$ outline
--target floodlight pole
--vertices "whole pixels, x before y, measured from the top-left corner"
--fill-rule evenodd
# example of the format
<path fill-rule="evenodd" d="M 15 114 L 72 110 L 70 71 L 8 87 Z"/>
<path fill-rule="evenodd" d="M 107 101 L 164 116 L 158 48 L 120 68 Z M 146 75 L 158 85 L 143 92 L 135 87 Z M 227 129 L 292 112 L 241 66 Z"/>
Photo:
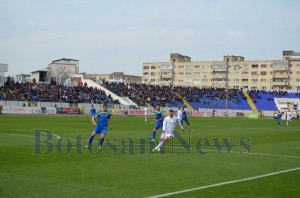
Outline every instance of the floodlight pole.
<path fill-rule="evenodd" d="M 226 116 L 224 117 L 228 118 L 228 71 L 229 67 L 228 62 L 228 58 L 226 58 Z"/>

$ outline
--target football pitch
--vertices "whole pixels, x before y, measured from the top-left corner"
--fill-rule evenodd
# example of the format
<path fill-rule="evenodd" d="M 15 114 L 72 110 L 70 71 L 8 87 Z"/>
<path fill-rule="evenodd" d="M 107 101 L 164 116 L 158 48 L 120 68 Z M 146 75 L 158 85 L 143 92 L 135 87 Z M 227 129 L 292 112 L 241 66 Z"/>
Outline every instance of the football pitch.
<path fill-rule="evenodd" d="M 155 145 L 151 145 L 147 138 L 151 137 L 153 125 L 149 119 L 146 124 L 143 117 L 119 117 L 115 116 L 111 118 L 113 129 L 108 131 L 106 138 L 110 142 L 105 142 L 102 150 L 98 150 L 98 140 L 94 140 L 92 149 L 88 150 L 84 148 L 93 129 L 90 117 L 84 116 L 6 116 L 0 115 L 0 197 L 161 197 L 165 196 L 170 197 L 299 197 L 300 191 L 300 121 L 296 120 L 291 122 L 288 128 L 284 120 L 279 128 L 275 120 L 268 120 L 205 118 L 189 118 L 191 125 L 191 131 L 184 131 L 178 130 L 179 138 L 175 138 L 167 143 L 165 148 L 159 153 L 154 153 L 150 151 L 158 142 L 160 133 L 157 134 Z"/>

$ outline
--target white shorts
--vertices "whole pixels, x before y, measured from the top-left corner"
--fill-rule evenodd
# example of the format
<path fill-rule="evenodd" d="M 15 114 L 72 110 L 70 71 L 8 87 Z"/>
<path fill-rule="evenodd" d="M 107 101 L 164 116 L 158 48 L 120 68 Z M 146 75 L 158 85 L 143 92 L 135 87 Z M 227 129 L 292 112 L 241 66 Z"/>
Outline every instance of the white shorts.
<path fill-rule="evenodd" d="M 163 139 L 167 137 L 169 138 L 174 137 L 174 134 L 173 133 L 169 133 L 165 132 L 166 133 L 162 133 L 160 139 Z"/>
<path fill-rule="evenodd" d="M 291 121 L 291 117 L 287 117 L 287 121 Z"/>

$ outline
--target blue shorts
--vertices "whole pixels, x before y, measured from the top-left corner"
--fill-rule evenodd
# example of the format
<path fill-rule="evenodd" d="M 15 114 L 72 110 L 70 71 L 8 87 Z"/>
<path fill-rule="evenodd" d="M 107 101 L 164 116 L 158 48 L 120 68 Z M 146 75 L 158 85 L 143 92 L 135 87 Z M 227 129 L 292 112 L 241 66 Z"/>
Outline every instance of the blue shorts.
<path fill-rule="evenodd" d="M 107 126 L 105 126 L 97 125 L 94 130 L 95 133 L 97 134 L 101 134 L 106 135 L 107 130 Z"/>
<path fill-rule="evenodd" d="M 154 127 L 156 130 L 163 127 L 163 122 L 157 122 Z"/>

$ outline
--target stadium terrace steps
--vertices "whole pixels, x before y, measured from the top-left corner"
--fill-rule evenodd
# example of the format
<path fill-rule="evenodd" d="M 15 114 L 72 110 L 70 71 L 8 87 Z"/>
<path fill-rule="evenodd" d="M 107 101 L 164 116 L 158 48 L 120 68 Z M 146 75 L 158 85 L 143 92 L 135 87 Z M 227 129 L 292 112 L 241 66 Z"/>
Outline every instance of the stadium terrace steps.
<path fill-rule="evenodd" d="M 134 106 L 139 106 L 137 104 L 128 97 L 127 96 L 125 97 L 121 97 L 120 95 L 120 97 L 129 103 Z"/>
<path fill-rule="evenodd" d="M 186 104 L 187 108 L 193 111 L 195 111 L 195 109 L 189 104 L 190 103 L 186 101 L 181 95 L 176 92 L 174 93 L 180 98 L 181 98 L 185 106 Z"/>
<path fill-rule="evenodd" d="M 86 83 L 87 85 L 87 86 L 99 89 L 105 92 L 106 95 L 110 95 L 114 100 L 118 100 L 122 105 L 133 105 L 131 104 L 127 101 L 122 98 L 114 93 L 110 91 L 104 87 L 89 79 L 84 79 L 83 78 L 82 83 Z"/>
<path fill-rule="evenodd" d="M 247 101 L 249 105 L 252 109 L 253 113 L 259 113 L 259 112 L 256 106 L 251 98 L 247 92 L 243 92 L 244 95 L 247 99 Z"/>

